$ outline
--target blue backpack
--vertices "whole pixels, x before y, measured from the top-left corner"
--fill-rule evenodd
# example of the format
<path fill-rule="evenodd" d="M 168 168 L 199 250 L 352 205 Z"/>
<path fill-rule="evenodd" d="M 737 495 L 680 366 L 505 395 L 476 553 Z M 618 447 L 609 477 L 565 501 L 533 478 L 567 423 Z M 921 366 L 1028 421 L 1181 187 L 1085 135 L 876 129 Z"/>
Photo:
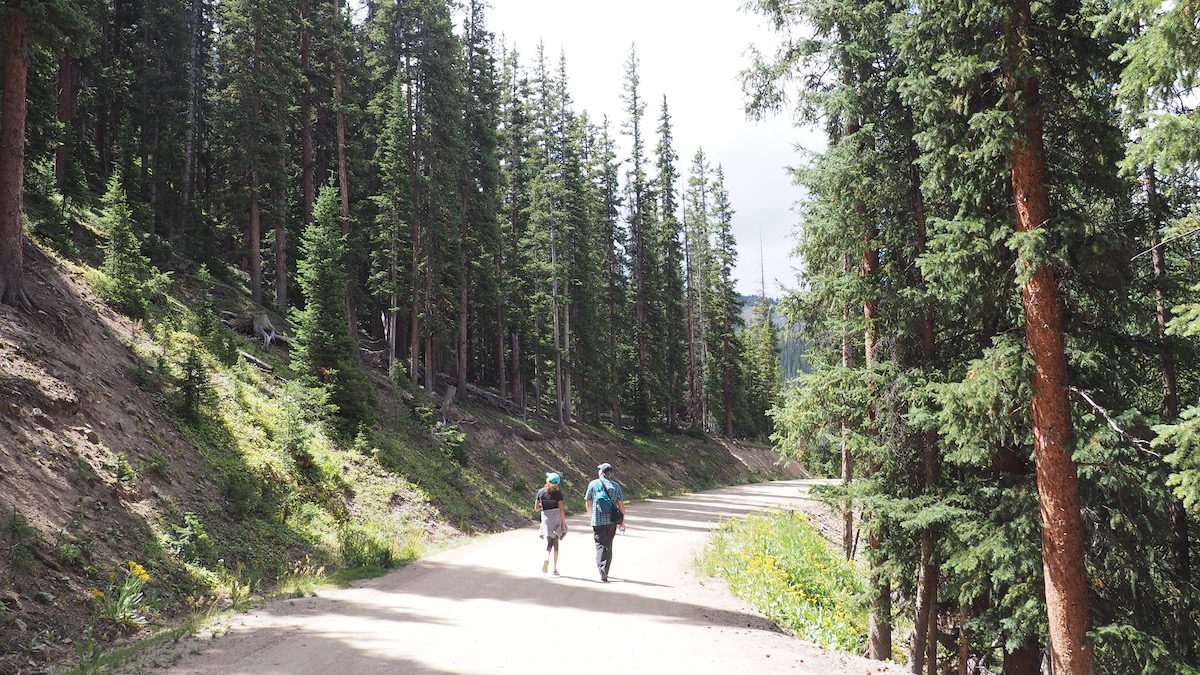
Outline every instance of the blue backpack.
<path fill-rule="evenodd" d="M 607 492 L 604 481 L 600 480 L 596 495 L 595 504 L 598 509 L 602 512 L 611 514 L 614 509 L 614 502 Z"/>
<path fill-rule="evenodd" d="M 606 480 L 600 479 L 595 501 L 595 505 L 601 512 L 609 515 L 610 521 L 614 524 L 621 524 L 624 518 L 623 514 L 615 507 L 615 504 L 606 487 Z"/>

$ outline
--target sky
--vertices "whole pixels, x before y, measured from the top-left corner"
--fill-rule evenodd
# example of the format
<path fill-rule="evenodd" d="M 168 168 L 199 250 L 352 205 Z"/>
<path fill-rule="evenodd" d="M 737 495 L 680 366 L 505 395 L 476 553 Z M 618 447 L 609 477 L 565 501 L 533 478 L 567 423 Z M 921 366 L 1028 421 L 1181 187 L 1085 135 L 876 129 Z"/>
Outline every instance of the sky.
<path fill-rule="evenodd" d="M 791 234 L 798 219 L 792 207 L 801 195 L 786 169 L 802 162 L 798 149 L 819 150 L 825 145 L 821 133 L 794 128 L 786 114 L 755 123 L 746 118 L 739 74 L 749 63 L 748 48 L 753 44 L 770 54 L 777 38 L 759 17 L 740 9 L 742 0 L 490 0 L 486 18 L 487 27 L 509 46 L 515 45 L 525 65 L 530 66 L 539 39 L 544 43 L 548 58 L 556 68 L 560 51 L 566 55 L 569 88 L 577 112 L 587 111 L 597 123 L 606 114 L 615 133 L 625 118 L 621 100 L 626 62 L 631 45 L 636 44 L 640 65 L 641 95 L 647 102 L 645 125 L 647 151 L 652 152 L 657 142 L 658 119 L 663 95 L 668 99 L 682 188 L 697 149 L 702 147 L 711 165 L 722 164 L 734 213 L 733 226 L 739 249 L 735 274 L 739 293 L 756 296 L 765 282 L 767 295 L 779 298 L 784 287 L 794 287 L 797 263 L 789 257 L 794 244 Z M 351 5 L 362 14 L 361 0 L 351 0 Z"/>
<path fill-rule="evenodd" d="M 566 56 L 568 82 L 577 112 L 585 110 L 596 120 L 606 114 L 616 131 L 625 117 L 621 100 L 625 66 L 631 44 L 636 44 L 640 64 L 641 94 L 647 100 L 646 127 L 649 151 L 656 145 L 659 112 L 663 95 L 667 97 L 680 173 L 686 176 L 697 148 L 702 148 L 712 165 L 722 164 L 735 215 L 733 221 L 739 252 L 736 273 L 738 290 L 746 295 L 759 294 L 764 276 L 768 295 L 778 297 L 782 287 L 795 286 L 795 263 L 789 258 L 793 243 L 791 234 L 798 219 L 792 208 L 801 195 L 786 169 L 802 161 L 796 146 L 818 151 L 824 142 L 818 133 L 794 128 L 787 114 L 756 123 L 746 118 L 739 74 L 749 63 L 748 49 L 752 43 L 767 53 L 776 40 L 759 17 L 740 10 L 741 0 L 491 0 L 487 28 L 510 45 L 514 44 L 528 65 L 540 38 L 555 65 L 561 50 Z"/>

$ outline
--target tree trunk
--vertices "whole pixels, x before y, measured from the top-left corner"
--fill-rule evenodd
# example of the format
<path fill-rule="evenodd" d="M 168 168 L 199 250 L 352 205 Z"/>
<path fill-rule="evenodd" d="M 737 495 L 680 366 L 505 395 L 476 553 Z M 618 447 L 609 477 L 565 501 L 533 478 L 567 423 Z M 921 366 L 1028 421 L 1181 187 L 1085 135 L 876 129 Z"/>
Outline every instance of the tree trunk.
<path fill-rule="evenodd" d="M 537 340 L 533 353 L 534 359 L 534 392 L 535 396 L 534 409 L 536 414 L 541 415 L 542 395 L 542 365 L 543 357 L 541 347 L 542 342 L 541 335 L 541 317 L 535 317 L 534 328 L 534 334 Z"/>
<path fill-rule="evenodd" d="M 56 147 L 54 154 L 54 172 L 57 189 L 61 192 L 65 191 L 69 157 L 68 140 L 71 134 L 70 124 L 74 116 L 76 93 L 76 74 L 75 61 L 69 50 L 65 50 L 59 61 L 58 84 L 57 119 L 63 127 L 64 137 Z"/>
<path fill-rule="evenodd" d="M 255 137 L 258 132 L 261 116 L 261 99 L 254 95 L 252 106 L 252 127 L 251 138 L 247 139 L 247 149 L 251 164 L 250 181 L 250 217 L 247 246 L 249 251 L 249 261 L 248 266 L 252 291 L 252 299 L 255 304 L 262 304 L 261 245 L 261 218 L 259 198 L 261 179 L 258 163 L 260 149 Z M 256 27 L 254 33 L 254 44 L 253 51 L 255 63 L 252 67 L 252 71 L 257 77 L 261 58 L 261 27 Z"/>
<path fill-rule="evenodd" d="M 261 223 L 261 212 L 259 196 L 260 178 L 258 169 L 252 169 L 251 174 L 250 197 L 250 215 L 248 236 L 249 262 L 249 272 L 251 283 L 253 303 L 261 304 L 263 300 L 262 284 Z"/>
<path fill-rule="evenodd" d="M 558 294 L 558 270 L 556 233 L 552 225 L 551 236 L 551 259 L 552 289 L 552 321 L 555 370 L 554 375 L 557 422 L 559 431 L 564 431 L 565 425 L 563 399 L 563 387 L 562 350 L 560 331 L 560 320 Z"/>
<path fill-rule="evenodd" d="M 844 487 L 848 489 L 853 479 L 853 460 L 849 446 L 846 440 L 848 432 L 848 420 L 844 417 L 840 420 L 841 430 L 841 477 Z M 843 529 L 843 547 L 845 555 L 848 560 L 853 558 L 854 552 L 853 506 L 850 500 L 846 498 L 841 505 L 841 514 Z M 842 368 L 849 370 L 853 365 L 853 356 L 850 332 L 848 328 L 850 321 L 850 305 L 843 305 L 842 312 L 843 325 L 842 336 Z M 843 272 L 849 274 L 850 260 L 848 255 L 843 258 Z"/>
<path fill-rule="evenodd" d="M 185 125 L 184 158 L 182 185 L 185 206 L 190 206 L 194 190 L 196 169 L 199 151 L 199 120 L 200 108 L 203 102 L 203 80 L 201 72 L 202 56 L 202 41 L 206 27 L 202 25 L 204 0 L 191 0 L 191 8 L 189 24 L 189 36 L 191 41 L 188 71 L 188 102 Z M 176 231 L 178 237 L 184 233 Z"/>
<path fill-rule="evenodd" d="M 1040 646 L 1036 638 L 1030 638 L 1015 650 L 1004 655 L 1001 673 L 1005 675 L 1039 675 L 1042 661 Z"/>
<path fill-rule="evenodd" d="M 937 648 L 936 633 L 939 569 L 935 556 L 935 531 L 930 527 L 921 532 L 920 546 L 919 582 L 913 636 L 910 648 L 911 672 L 919 675 L 927 663 L 929 675 L 936 675 L 936 660 Z M 923 255 L 927 245 L 927 226 L 925 205 L 921 188 L 920 170 L 916 163 L 919 153 L 915 142 L 910 140 L 908 151 L 910 179 L 910 192 L 916 230 L 916 256 Z M 922 437 L 922 448 L 924 461 L 922 482 L 926 495 L 931 494 L 939 476 L 937 437 L 936 431 L 928 431 Z M 928 301 L 924 304 L 921 329 L 921 346 L 922 360 L 927 367 L 935 367 L 933 305 Z M 922 273 L 921 285 L 927 285 Z"/>
<path fill-rule="evenodd" d="M 969 675 L 970 670 L 969 666 L 970 648 L 970 634 L 965 625 L 969 617 L 966 606 L 959 606 L 958 656 L 957 671 L 958 675 Z"/>
<path fill-rule="evenodd" d="M 3 98 L 0 104 L 0 304 L 29 307 L 30 303 L 23 286 L 22 213 L 24 150 L 26 107 L 26 85 L 28 66 L 28 16 L 11 8 L 5 15 L 3 30 Z"/>
<path fill-rule="evenodd" d="M 875 533 L 868 537 L 868 546 L 873 553 L 870 557 L 871 580 L 875 590 L 870 602 L 869 627 L 869 657 L 878 660 L 892 659 L 891 593 L 889 581 L 878 572 L 880 551 L 882 547 L 881 534 Z M 863 300 L 864 334 L 864 365 L 868 371 L 875 365 L 879 314 L 877 297 L 872 289 Z M 861 272 L 868 285 L 874 284 L 879 269 L 879 252 L 875 241 L 876 233 L 872 227 L 869 236 L 861 265 Z M 869 434 L 875 434 L 873 414 L 869 408 L 866 413 Z M 865 221 L 866 215 L 863 205 L 859 203 L 854 208 Z M 872 466 L 871 474 L 877 470 Z M 851 125 L 855 132 L 857 125 Z"/>
<path fill-rule="evenodd" d="M 1163 399 L 1162 406 L 1162 422 L 1166 425 L 1175 421 L 1179 412 L 1179 396 L 1174 353 L 1165 329 L 1173 316 L 1165 294 L 1166 266 L 1159 233 L 1160 224 L 1165 220 L 1165 209 L 1158 191 L 1155 168 L 1151 166 L 1145 173 L 1147 204 L 1151 217 L 1151 264 L 1155 290 L 1157 336 L 1159 347 Z M 1188 588 L 1190 577 L 1189 538 L 1186 510 L 1179 499 L 1172 499 L 1169 505 L 1169 514 L 1172 526 L 1172 568 L 1181 588 Z M 1175 644 L 1190 665 L 1196 665 L 1196 653 L 1191 620 L 1187 611 L 1187 599 L 1182 592 L 1175 603 Z"/>
<path fill-rule="evenodd" d="M 503 276 L 502 255 L 498 253 L 494 255 L 493 269 L 498 291 L 498 301 L 496 305 L 496 326 L 497 372 L 500 397 L 507 398 L 509 394 L 508 385 L 505 340 L 507 329 L 505 308 L 506 304 L 503 286 Z"/>
<path fill-rule="evenodd" d="M 465 393 L 467 384 L 468 364 L 468 330 L 469 296 L 467 266 L 468 262 L 465 247 L 460 249 L 460 259 L 459 286 L 460 286 L 457 347 L 457 373 L 458 391 Z"/>
<path fill-rule="evenodd" d="M 304 0 L 301 5 L 300 56 L 300 66 L 303 85 L 300 102 L 302 154 L 301 160 L 302 188 L 302 222 L 305 227 L 311 222 L 315 195 L 313 168 L 313 155 L 312 103 L 311 99 L 312 89 L 310 68 L 311 34 L 309 23 L 311 19 L 309 0 Z"/>
<path fill-rule="evenodd" d="M 424 339 L 425 363 L 425 389 L 429 394 L 433 394 L 435 390 L 434 384 L 435 378 L 434 370 L 435 370 L 434 360 L 433 339 L 432 335 L 426 335 Z"/>
<path fill-rule="evenodd" d="M 350 234 L 349 181 L 345 143 L 345 116 L 343 104 L 343 84 L 342 63 L 344 48 L 342 41 L 342 18 L 339 0 L 333 0 L 335 28 L 337 32 L 336 49 L 334 60 L 334 100 L 340 209 L 342 221 L 342 232 L 349 241 Z M 357 345 L 357 314 L 352 289 L 355 282 L 353 270 L 348 270 L 348 283 L 346 291 L 346 300 L 348 327 L 350 338 Z"/>
<path fill-rule="evenodd" d="M 280 152 L 279 160 L 280 168 L 279 203 L 275 229 L 274 248 L 275 294 L 275 308 L 282 315 L 286 315 L 288 306 L 288 295 L 287 254 L 286 250 L 287 234 L 286 222 L 287 206 L 287 164 L 286 153 Z M 281 129 L 281 138 L 286 136 L 286 129 Z"/>
<path fill-rule="evenodd" d="M 1089 626 L 1089 593 L 1084 563 L 1085 555 L 1076 466 L 1071 456 L 1072 424 L 1067 387 L 1067 363 L 1064 344 L 1064 309 L 1059 287 L 1049 264 L 1038 264 L 1022 288 L 1027 341 L 1034 362 L 1032 410 L 1039 502 L 1042 521 L 1043 564 L 1053 672 L 1089 675 L 1094 672 L 1093 655 L 1087 633 Z M 1022 53 L 1006 66 L 1014 110 L 1019 116 L 1019 127 L 1012 154 L 1011 176 L 1018 230 L 1028 232 L 1043 226 L 1050 218 L 1041 116 L 1038 104 L 1039 82 L 1029 75 L 1017 80 Z M 1034 41 L 1029 0 L 1013 0 L 1015 13 L 1012 31 L 1022 45 Z"/>
<path fill-rule="evenodd" d="M 572 388 L 571 332 L 570 308 L 569 300 L 563 311 L 565 324 L 563 330 L 563 350 L 565 357 L 563 364 L 563 414 L 564 424 L 570 424 L 572 417 L 572 401 L 573 397 Z"/>
<path fill-rule="evenodd" d="M 524 382 L 521 369 L 522 362 L 521 355 L 521 341 L 519 331 L 514 331 L 512 335 L 512 377 L 513 397 L 515 401 L 519 403 L 523 419 L 527 418 L 527 408 L 525 398 L 525 391 Z"/>

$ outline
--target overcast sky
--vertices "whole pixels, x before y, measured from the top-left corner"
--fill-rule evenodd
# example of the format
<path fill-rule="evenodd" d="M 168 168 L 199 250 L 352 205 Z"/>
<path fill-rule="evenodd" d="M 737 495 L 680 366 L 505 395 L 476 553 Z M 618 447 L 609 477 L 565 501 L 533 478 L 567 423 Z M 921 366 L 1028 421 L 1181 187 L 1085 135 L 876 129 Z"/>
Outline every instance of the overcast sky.
<path fill-rule="evenodd" d="M 747 49 L 751 43 L 766 47 L 774 42 L 770 31 L 757 16 L 740 11 L 740 0 L 492 0 L 487 27 L 510 44 L 515 43 L 527 65 L 540 38 L 555 65 L 561 49 L 566 54 L 569 85 L 577 110 L 587 110 L 595 120 L 607 114 L 617 131 L 624 117 L 621 101 L 625 64 L 631 44 L 636 43 L 641 67 L 641 92 L 647 103 L 648 150 L 654 148 L 662 95 L 667 95 L 681 174 L 686 175 L 696 150 L 702 146 L 712 165 L 722 164 L 735 213 L 734 231 L 740 247 L 736 279 L 741 293 L 758 294 L 763 270 L 769 295 L 779 295 L 779 283 L 794 286 L 791 232 L 796 221 L 792 206 L 800 195 L 785 168 L 800 162 L 795 145 L 818 150 L 823 142 L 816 134 L 797 131 L 786 118 L 777 117 L 757 124 L 746 119 L 738 73 L 748 64 Z M 760 236 L 765 264 L 760 267 Z"/>

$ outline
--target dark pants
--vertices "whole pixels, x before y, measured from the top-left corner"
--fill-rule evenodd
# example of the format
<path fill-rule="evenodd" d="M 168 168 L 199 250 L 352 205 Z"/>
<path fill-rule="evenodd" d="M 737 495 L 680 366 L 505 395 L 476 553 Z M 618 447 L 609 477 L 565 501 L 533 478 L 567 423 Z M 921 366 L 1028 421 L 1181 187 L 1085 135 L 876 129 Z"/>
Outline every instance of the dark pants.
<path fill-rule="evenodd" d="M 617 524 L 593 525 L 594 538 L 596 549 L 596 561 L 598 569 L 602 577 L 606 578 L 611 567 L 613 554 L 613 543 L 617 528 Z"/>

